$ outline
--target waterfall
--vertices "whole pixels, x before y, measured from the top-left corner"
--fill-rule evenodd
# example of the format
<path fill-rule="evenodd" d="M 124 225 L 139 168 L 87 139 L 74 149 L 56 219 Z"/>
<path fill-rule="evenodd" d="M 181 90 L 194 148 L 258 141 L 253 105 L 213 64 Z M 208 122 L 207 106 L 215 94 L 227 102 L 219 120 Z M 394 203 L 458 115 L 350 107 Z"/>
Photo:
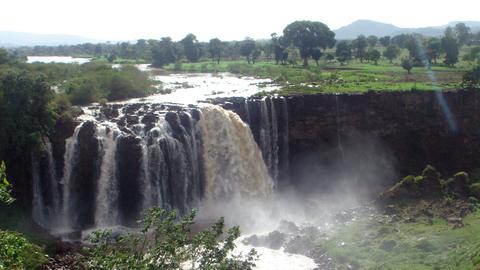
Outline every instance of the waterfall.
<path fill-rule="evenodd" d="M 206 197 L 211 199 L 220 198 L 227 198 L 236 194 L 247 197 L 267 197 L 271 195 L 273 188 L 273 182 L 268 173 L 267 167 L 263 161 L 261 152 L 254 140 L 252 133 L 246 124 L 242 121 L 238 115 L 230 111 L 225 110 L 218 106 L 210 105 L 202 108 L 202 117 L 200 124 L 202 132 L 203 146 L 204 171 L 206 180 L 205 187 L 205 193 Z"/>
<path fill-rule="evenodd" d="M 59 185 L 56 173 L 53 155 L 52 146 L 48 138 L 44 138 L 45 148 L 44 156 L 39 161 L 32 156 L 33 188 L 33 196 L 32 215 L 35 221 L 44 228 L 50 227 L 51 225 L 56 224 L 56 219 L 60 210 L 60 202 Z M 42 179 L 41 175 L 45 176 Z"/>
<path fill-rule="evenodd" d="M 263 141 L 260 149 L 249 126 L 235 113 L 214 105 L 206 106 L 200 109 L 187 108 L 154 104 L 135 104 L 115 105 L 107 108 L 89 109 L 90 116 L 80 119 L 84 121 L 76 127 L 71 137 L 65 140 L 64 165 L 62 178 L 57 177 L 55 163 L 52 151 L 52 145 L 46 140 L 46 154 L 32 163 L 33 175 L 33 217 L 38 224 L 55 232 L 63 232 L 118 225 L 136 226 L 142 211 L 153 206 L 158 206 L 170 210 L 176 209 L 181 215 L 198 206 L 204 198 L 215 199 L 235 196 L 265 198 L 272 194 L 274 183 L 272 177 L 278 176 L 279 163 L 283 162 L 280 153 L 283 136 L 277 132 L 283 127 L 278 120 L 283 110 L 270 99 L 264 99 L 252 111 L 261 111 L 263 115 L 259 119 Z M 261 149 L 269 161 L 264 161 Z M 246 110 L 251 105 L 244 104 Z"/>
<path fill-rule="evenodd" d="M 76 127 L 73 136 L 67 139 L 66 140 L 66 149 L 64 155 L 64 168 L 63 177 L 60 183 L 62 184 L 62 200 L 61 219 L 58 225 L 62 228 L 70 228 L 71 224 L 69 217 L 71 209 L 69 201 L 71 191 L 70 187 L 71 181 L 72 170 L 76 157 L 77 140 L 79 132 L 82 126 L 82 125 Z"/>
<path fill-rule="evenodd" d="M 101 139 L 101 152 L 103 156 L 100 171 L 100 177 L 98 181 L 96 201 L 95 224 L 98 226 L 114 225 L 118 223 L 118 213 L 117 209 L 118 191 L 118 183 L 116 180 L 116 157 L 117 139 L 120 132 L 112 127 L 102 126 L 98 130 L 98 135 Z"/>

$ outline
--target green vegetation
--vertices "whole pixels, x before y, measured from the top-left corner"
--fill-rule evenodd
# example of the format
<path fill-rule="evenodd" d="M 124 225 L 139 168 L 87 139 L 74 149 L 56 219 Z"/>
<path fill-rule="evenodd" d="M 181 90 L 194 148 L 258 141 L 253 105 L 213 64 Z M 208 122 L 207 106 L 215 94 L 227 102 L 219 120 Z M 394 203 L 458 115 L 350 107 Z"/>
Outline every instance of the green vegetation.
<path fill-rule="evenodd" d="M 231 251 L 235 248 L 234 240 L 240 236 L 239 227 L 233 227 L 224 233 L 224 222 L 222 218 L 209 229 L 193 234 L 191 232 L 191 227 L 194 223 L 196 212 L 192 211 L 178 222 L 176 213 L 157 208 L 152 208 L 146 214 L 142 222 L 143 227 L 141 233 L 126 234 L 114 239 L 109 231 L 99 231 L 92 234 L 89 240 L 95 245 L 90 248 L 86 248 L 84 257 L 79 261 L 86 269 L 170 269 L 201 269 L 248 270 L 255 266 L 254 262 L 258 256 L 253 248 L 247 255 L 232 255 Z"/>
<path fill-rule="evenodd" d="M 12 270 L 35 269 L 42 265 L 46 262 L 48 257 L 44 254 L 42 249 L 38 246 L 30 242 L 22 235 L 16 232 L 0 230 L 0 270 Z M 14 200 L 10 194 L 10 190 L 11 186 L 6 177 L 6 168 L 3 160 L 0 164 L 0 203 L 11 204 Z"/>
<path fill-rule="evenodd" d="M 360 218 L 339 229 L 331 239 L 323 246 L 335 262 L 350 265 L 355 269 L 393 269 L 397 270 L 418 269 L 462 269 L 467 270 L 480 268 L 480 211 L 477 211 L 468 215 L 464 220 L 465 226 L 454 230 L 444 219 L 437 218 L 420 220 L 412 222 L 396 222 L 387 216 L 380 216 Z"/>
<path fill-rule="evenodd" d="M 429 70 L 422 68 L 413 68 L 409 75 L 398 62 L 391 64 L 386 60 L 379 60 L 377 65 L 352 61 L 347 65 L 336 62 L 330 62 L 320 61 L 319 67 L 311 65 L 307 68 L 275 64 L 270 62 L 259 62 L 253 65 L 249 65 L 242 61 L 225 61 L 218 64 L 210 62 L 182 63 L 181 71 L 192 72 L 230 72 L 234 74 L 264 78 L 271 78 L 281 86 L 279 94 L 302 94 L 325 93 L 340 93 L 344 92 L 357 93 L 369 91 L 398 91 L 421 90 L 433 90 L 439 88 L 443 90 L 454 90 L 459 89 L 463 74 L 467 65 L 463 65 L 453 69 L 441 66 L 434 66 Z M 432 82 L 428 76 L 430 71 L 435 74 L 437 81 Z M 166 70 L 174 70 L 174 65 L 167 65 Z"/>
<path fill-rule="evenodd" d="M 477 269 L 480 265 L 480 205 L 478 200 L 480 196 L 478 183 L 470 184 L 471 180 L 466 172 L 460 172 L 447 179 L 443 179 L 433 166 L 427 166 L 419 176 L 407 176 L 379 197 L 377 203 L 383 213 L 360 217 L 340 227 L 326 243 L 320 244 L 337 264 L 349 265 L 354 269 Z"/>
<path fill-rule="evenodd" d="M 146 73 L 139 70 L 133 66 L 122 66 L 121 68 L 115 69 L 106 64 L 91 63 L 79 67 L 81 70 L 80 74 L 68 80 L 59 87 L 64 91 L 71 103 L 75 105 L 85 105 L 94 102 L 99 102 L 104 99 L 109 101 L 120 100 L 131 98 L 143 97 L 154 92 L 153 82 Z"/>

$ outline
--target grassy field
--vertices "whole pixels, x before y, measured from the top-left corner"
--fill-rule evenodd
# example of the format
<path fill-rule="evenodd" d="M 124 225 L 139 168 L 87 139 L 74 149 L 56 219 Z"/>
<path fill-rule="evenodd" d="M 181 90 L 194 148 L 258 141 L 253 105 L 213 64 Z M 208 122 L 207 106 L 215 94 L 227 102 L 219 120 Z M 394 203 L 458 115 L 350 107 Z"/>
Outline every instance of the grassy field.
<path fill-rule="evenodd" d="M 343 265 L 347 264 L 352 266 L 352 269 L 393 269 L 397 270 L 408 269 L 454 269 L 459 270 L 466 269 L 480 269 L 480 211 L 478 210 L 464 219 L 465 227 L 454 229 L 443 219 L 433 219 L 431 224 L 425 220 L 421 220 L 409 223 L 405 222 L 393 222 L 385 217 L 368 217 L 356 220 L 340 229 L 327 243 L 322 245 L 335 262 Z"/>
<path fill-rule="evenodd" d="M 337 61 L 329 62 L 321 60 L 318 67 L 312 60 L 309 67 L 277 65 L 272 61 L 264 61 L 253 64 L 248 64 L 244 61 L 223 61 L 218 64 L 209 61 L 194 63 L 173 64 L 166 66 L 166 70 L 192 72 L 230 72 L 236 74 L 266 78 L 270 78 L 282 86 L 279 92 L 283 94 L 310 93 L 332 93 L 378 91 L 439 90 L 449 90 L 458 89 L 464 72 L 472 68 L 474 64 L 462 61 L 457 64 L 455 68 L 449 68 L 439 64 L 435 65 L 429 70 L 423 67 L 414 67 L 409 75 L 401 66 L 401 61 L 397 59 L 391 65 L 387 59 L 383 59 L 376 65 L 369 63 L 361 63 L 355 59 L 344 65 L 340 65 Z"/>

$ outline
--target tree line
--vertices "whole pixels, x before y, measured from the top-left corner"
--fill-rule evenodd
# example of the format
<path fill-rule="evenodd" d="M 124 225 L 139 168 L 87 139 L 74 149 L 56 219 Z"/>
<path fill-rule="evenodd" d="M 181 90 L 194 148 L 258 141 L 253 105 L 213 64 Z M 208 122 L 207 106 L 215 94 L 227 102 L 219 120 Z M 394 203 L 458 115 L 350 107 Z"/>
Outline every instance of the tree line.
<path fill-rule="evenodd" d="M 115 44 L 106 43 L 100 44 L 88 43 L 70 46 L 39 46 L 18 48 L 12 51 L 12 54 L 19 57 L 29 55 L 58 55 L 91 56 L 112 62 L 118 59 L 141 60 L 152 63 L 155 67 L 161 67 L 167 64 L 184 61 L 193 62 L 209 59 L 218 63 L 222 60 L 237 60 L 243 58 L 249 63 L 254 63 L 260 60 L 274 61 L 278 64 L 289 64 L 296 65 L 299 59 L 303 60 L 303 66 L 308 65 L 308 59 L 313 59 L 317 64 L 321 57 L 328 61 L 336 60 L 343 65 L 354 59 L 375 63 L 383 56 L 391 62 L 399 57 L 402 49 L 408 49 L 409 57 L 405 61 L 414 66 L 437 64 L 440 55 L 445 55 L 444 65 L 452 67 L 459 61 L 459 47 L 466 46 L 480 45 L 480 32 L 472 33 L 470 28 L 463 23 L 459 23 L 453 27 L 447 27 L 443 37 L 426 37 L 419 34 L 404 34 L 383 37 L 359 35 L 355 40 L 335 40 L 335 34 L 324 24 L 320 22 L 304 21 L 296 21 L 286 26 L 281 36 L 274 32 L 270 39 L 260 40 L 254 40 L 248 37 L 240 41 L 223 41 L 215 37 L 207 42 L 200 42 L 195 35 L 190 33 L 180 40 L 176 41 L 169 37 L 164 37 L 159 40 L 151 40 L 140 39 L 135 43 L 123 42 Z M 463 59 L 469 61 L 477 61 L 480 57 L 480 47 L 472 47 L 471 51 Z M 326 49 L 335 49 L 328 53 Z"/>

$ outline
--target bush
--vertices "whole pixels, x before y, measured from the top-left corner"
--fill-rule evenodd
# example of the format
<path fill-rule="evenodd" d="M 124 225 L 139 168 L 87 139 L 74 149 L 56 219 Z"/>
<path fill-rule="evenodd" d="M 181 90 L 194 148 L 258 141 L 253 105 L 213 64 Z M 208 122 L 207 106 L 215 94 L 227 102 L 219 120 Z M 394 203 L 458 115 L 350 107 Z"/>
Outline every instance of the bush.
<path fill-rule="evenodd" d="M 471 70 L 466 72 L 463 77 L 462 82 L 462 86 L 465 88 L 469 88 L 476 89 L 480 88 L 480 66 L 477 66 Z"/>
<path fill-rule="evenodd" d="M 478 199 L 480 199 L 480 183 L 475 183 L 470 186 L 470 191 L 471 195 L 477 198 Z"/>
<path fill-rule="evenodd" d="M 35 269 L 47 262 L 48 257 L 43 253 L 40 247 L 31 243 L 24 237 L 21 234 L 13 232 L 0 230 L 0 269 L 10 270 L 21 269 Z"/>
<path fill-rule="evenodd" d="M 88 269 L 221 269 L 251 269 L 255 266 L 254 262 L 257 257 L 255 250 L 251 250 L 246 256 L 240 255 L 234 256 L 230 254 L 235 247 L 234 240 L 240 236 L 239 227 L 233 227 L 224 233 L 224 222 L 222 218 L 209 229 L 192 235 L 190 228 L 194 224 L 195 210 L 179 221 L 175 212 L 171 212 L 158 208 L 151 208 L 146 214 L 142 221 L 143 228 L 141 233 L 125 234 L 114 239 L 109 231 L 98 231 L 93 233 L 89 239 L 94 246 L 86 249 L 81 264 Z"/>

